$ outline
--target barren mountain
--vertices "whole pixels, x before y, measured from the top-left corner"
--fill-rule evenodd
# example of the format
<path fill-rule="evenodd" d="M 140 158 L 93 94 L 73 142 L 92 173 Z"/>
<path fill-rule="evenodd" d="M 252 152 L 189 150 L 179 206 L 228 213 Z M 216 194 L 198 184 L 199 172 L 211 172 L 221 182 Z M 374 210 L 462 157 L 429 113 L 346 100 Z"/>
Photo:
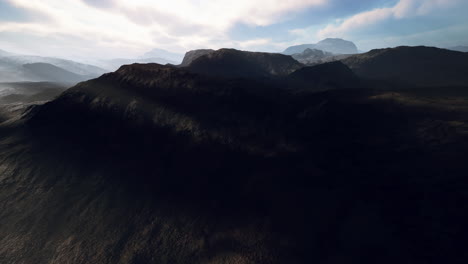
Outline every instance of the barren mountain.
<path fill-rule="evenodd" d="M 445 87 L 383 90 L 378 86 L 361 88 L 359 80 L 344 64 L 337 62 L 305 68 L 289 56 L 222 49 L 197 59 L 187 68 L 154 64 L 132 64 L 77 85 L 45 105 L 20 107 L 0 107 L 0 259 L 6 263 L 132 263 L 364 263 L 466 263 L 465 237 L 468 200 L 466 194 L 466 156 L 468 152 L 467 91 L 468 83 L 455 89 Z M 333 88 L 326 91 L 306 92 L 296 82 L 301 80 L 311 87 L 332 84 Z"/>
<path fill-rule="evenodd" d="M 97 77 L 106 72 L 105 70 L 95 66 L 62 59 L 45 57 L 13 54 L 9 53 L 0 54 L 0 82 L 13 82 L 36 81 L 48 81 L 53 82 L 57 79 L 63 79 L 60 75 L 56 76 L 48 76 L 52 79 L 43 79 L 44 76 L 39 78 L 27 70 L 22 66 L 28 64 L 45 65 L 50 65 L 47 67 L 55 67 L 67 72 L 67 76 L 71 76 L 69 73 L 73 74 L 74 80 L 65 80 L 67 83 L 76 82 L 76 78 L 80 81 Z M 81 76 L 79 79 L 74 77 Z"/>
<path fill-rule="evenodd" d="M 333 38 L 327 38 L 315 44 L 306 44 L 294 46 L 287 48 L 282 54 L 290 55 L 304 52 L 307 49 L 315 49 L 336 54 L 355 54 L 359 52 L 356 46 L 353 42 L 341 39 Z"/>
<path fill-rule="evenodd" d="M 208 54 L 203 55 L 192 61 L 187 67 L 191 72 L 234 78 L 267 78 L 275 76 L 285 76 L 304 66 L 292 58 L 292 57 L 280 54 L 270 53 L 250 52 L 246 52 L 233 49 L 221 49 L 214 52 L 208 52 Z"/>
<path fill-rule="evenodd" d="M 468 82 L 468 54 L 449 50 L 430 47 L 406 47 L 402 47 L 373 50 L 367 53 L 352 56 L 343 60 L 358 76 L 368 79 L 379 80 L 383 80 L 405 84 L 425 86 L 458 85 L 466 85 Z"/>
<path fill-rule="evenodd" d="M 186 53 L 180 66 L 184 67 L 188 66 L 195 60 L 202 56 L 215 52 L 214 50 L 210 49 L 200 49 L 198 50 L 193 50 Z"/>

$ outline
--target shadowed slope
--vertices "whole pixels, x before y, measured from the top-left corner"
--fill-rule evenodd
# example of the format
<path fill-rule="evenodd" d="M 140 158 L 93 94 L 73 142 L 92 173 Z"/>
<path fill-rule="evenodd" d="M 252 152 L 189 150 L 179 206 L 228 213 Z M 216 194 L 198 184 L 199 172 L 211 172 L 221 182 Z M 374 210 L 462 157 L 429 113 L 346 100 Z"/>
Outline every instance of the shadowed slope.
<path fill-rule="evenodd" d="M 457 109 L 443 108 L 454 104 L 441 102 L 441 107 L 428 104 L 438 98 L 417 101 L 424 96 L 371 90 L 339 89 L 316 93 L 297 93 L 264 81 L 223 79 L 168 66 L 134 64 L 75 86 L 50 103 L 30 109 L 21 121 L 0 126 L 0 258 L 10 263 L 250 263 L 442 263 L 465 263 L 467 258 L 463 244 L 466 214 L 466 151 L 468 147 L 465 102 Z M 300 70 L 294 74 L 312 82 L 319 78 L 335 76 L 352 76 L 343 64 L 334 63 Z"/>
<path fill-rule="evenodd" d="M 343 63 L 349 66 L 358 76 L 369 79 L 382 80 L 386 80 L 414 85 L 427 86 L 454 85 L 466 85 L 468 82 L 468 54 L 459 52 L 442 49 L 427 47 L 399 47 L 387 49 L 373 50 L 367 53 L 356 55 L 343 60 Z"/>
<path fill-rule="evenodd" d="M 216 76 L 219 76 L 233 78 L 267 78 L 277 76 L 284 76 L 289 74 L 302 67 L 302 65 L 291 57 L 286 55 L 270 53 L 248 52 L 231 49 L 220 49 L 220 50 L 206 54 L 194 60 L 187 68 L 193 72 Z"/>

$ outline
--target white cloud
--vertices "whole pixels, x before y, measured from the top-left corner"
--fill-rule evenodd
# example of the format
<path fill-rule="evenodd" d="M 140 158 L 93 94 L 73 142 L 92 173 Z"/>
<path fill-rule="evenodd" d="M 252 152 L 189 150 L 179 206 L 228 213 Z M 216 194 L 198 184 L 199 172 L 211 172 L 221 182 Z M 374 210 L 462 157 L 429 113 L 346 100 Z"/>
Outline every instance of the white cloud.
<path fill-rule="evenodd" d="M 264 46 L 270 44 L 272 40 L 268 38 L 258 38 L 260 39 L 255 39 L 239 42 L 238 41 L 238 45 L 242 48 L 247 49 L 256 48 L 254 47 Z"/>
<path fill-rule="evenodd" d="M 357 14 L 338 23 L 330 24 L 318 31 L 317 36 L 321 38 L 339 36 L 350 32 L 354 30 L 364 28 L 384 21 L 390 19 L 402 19 L 410 17 L 426 15 L 438 10 L 454 7 L 463 0 L 400 0 L 394 7 L 380 8 L 360 13 Z"/>
<path fill-rule="evenodd" d="M 227 46 L 246 48 L 254 47 L 268 42 L 268 39 L 255 39 L 242 42 L 231 40 L 228 35 L 228 30 L 238 23 L 256 26 L 263 26 L 275 23 L 282 19 L 288 14 L 301 11 L 306 8 L 326 4 L 328 0 L 239 0 L 235 1 L 231 0 L 116 0 L 94 1 L 74 0 L 5 0 L 13 5 L 48 17 L 49 19 L 39 22 L 0 22 L 0 33 L 17 33 L 46 38 L 50 36 L 67 35 L 76 38 L 89 45 L 89 49 L 82 49 L 90 56 L 110 56 L 111 50 L 126 50 L 134 55 L 155 47 L 179 51 L 201 47 L 217 48 Z"/>

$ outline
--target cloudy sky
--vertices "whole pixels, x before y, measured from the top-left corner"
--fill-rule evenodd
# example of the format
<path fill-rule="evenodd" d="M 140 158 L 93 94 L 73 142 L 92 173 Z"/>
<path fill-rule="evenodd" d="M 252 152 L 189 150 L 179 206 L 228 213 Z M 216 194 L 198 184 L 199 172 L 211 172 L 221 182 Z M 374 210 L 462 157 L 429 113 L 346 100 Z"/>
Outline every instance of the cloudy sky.
<path fill-rule="evenodd" d="M 293 44 L 312 43 L 328 37 L 344 38 L 355 42 L 361 50 L 402 45 L 426 45 L 444 47 L 468 44 L 468 0 L 169 0 L 0 0 L 0 49 L 19 53 L 36 54 L 77 59 L 98 58 L 134 57 L 154 48 L 159 48 L 182 53 L 189 49 L 231 47 L 245 50 L 280 51 Z"/>

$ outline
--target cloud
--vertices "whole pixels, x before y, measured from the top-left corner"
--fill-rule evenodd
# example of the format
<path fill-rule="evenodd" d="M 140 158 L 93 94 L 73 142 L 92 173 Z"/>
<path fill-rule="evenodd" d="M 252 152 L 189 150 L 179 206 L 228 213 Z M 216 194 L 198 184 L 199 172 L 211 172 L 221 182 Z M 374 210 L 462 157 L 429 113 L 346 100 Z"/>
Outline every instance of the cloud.
<path fill-rule="evenodd" d="M 182 52 L 188 49 L 199 47 L 206 47 L 219 48 L 223 46 L 247 48 L 254 47 L 259 43 L 266 43 L 265 39 L 260 40 L 256 38 L 241 42 L 231 39 L 228 32 L 231 28 L 240 23 L 252 26 L 261 26 L 270 25 L 282 20 L 292 13 L 299 12 L 307 8 L 324 5 L 330 0 L 259 0 L 255 1 L 247 0 L 214 0 L 101 0 L 97 1 L 85 0 L 4 0 L 17 8 L 42 15 L 49 18 L 43 21 L 27 22 L 0 21 L 0 32 L 7 33 L 15 33 L 45 38 L 65 34 L 80 39 L 89 46 L 88 52 L 90 56 L 103 56 L 109 53 L 109 49 L 120 48 L 136 55 L 149 49 L 156 47 Z"/>
<path fill-rule="evenodd" d="M 270 44 L 272 40 L 268 38 L 258 38 L 260 39 L 255 39 L 239 42 L 238 45 L 242 48 L 247 49 L 256 48 L 254 47 L 264 46 Z"/>
<path fill-rule="evenodd" d="M 359 13 L 337 23 L 330 24 L 318 31 L 317 36 L 321 38 L 339 36 L 346 34 L 352 31 L 371 26 L 390 19 L 402 19 L 411 17 L 428 15 L 437 10 L 445 9 L 454 7 L 463 0 L 399 0 L 399 2 L 392 7 L 379 8 Z"/>

